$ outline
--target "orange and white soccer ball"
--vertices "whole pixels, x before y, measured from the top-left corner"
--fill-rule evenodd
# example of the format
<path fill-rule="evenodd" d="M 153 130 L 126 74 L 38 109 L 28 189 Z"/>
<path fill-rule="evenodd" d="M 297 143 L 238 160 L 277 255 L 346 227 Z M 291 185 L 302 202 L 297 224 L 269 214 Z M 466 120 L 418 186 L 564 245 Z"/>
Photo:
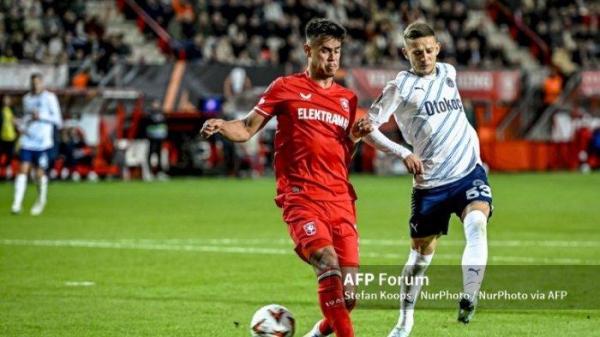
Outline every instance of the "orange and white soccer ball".
<path fill-rule="evenodd" d="M 253 337 L 291 337 L 294 335 L 295 327 L 295 321 L 291 312 L 281 305 L 275 304 L 271 304 L 258 309 L 252 318 L 250 327 L 251 333 Z"/>

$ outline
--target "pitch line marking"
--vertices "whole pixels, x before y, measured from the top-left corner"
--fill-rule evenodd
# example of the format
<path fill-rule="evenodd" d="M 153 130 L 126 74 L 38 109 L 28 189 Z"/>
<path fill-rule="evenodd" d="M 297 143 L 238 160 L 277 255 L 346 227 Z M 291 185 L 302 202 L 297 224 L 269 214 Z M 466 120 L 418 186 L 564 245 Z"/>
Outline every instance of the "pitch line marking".
<path fill-rule="evenodd" d="M 74 287 L 87 287 L 94 286 L 95 284 L 95 282 L 89 281 L 66 281 L 65 284 L 65 286 Z"/>
<path fill-rule="evenodd" d="M 153 243 L 158 241 L 173 244 L 183 244 L 181 245 L 194 244 L 227 245 L 257 245 L 262 244 L 275 245 L 287 245 L 291 243 L 290 239 L 274 238 L 245 239 L 243 238 L 213 238 L 211 239 L 165 239 L 161 240 L 145 239 L 118 239 L 119 242 L 148 242 Z M 600 241 L 584 240 L 579 241 L 571 240 L 489 240 L 487 244 L 491 247 L 521 247 L 525 248 L 536 247 L 569 248 L 600 248 Z M 377 239 L 366 239 L 360 238 L 360 245 L 385 246 L 402 247 L 408 245 L 409 240 Z M 461 240 L 449 240 L 441 239 L 439 244 L 450 246 L 464 246 L 465 242 Z"/>
<path fill-rule="evenodd" d="M 262 247 L 220 246 L 216 245 L 197 245 L 189 244 L 185 245 L 175 244 L 165 244 L 160 241 L 151 241 L 147 240 L 138 242 L 132 241 L 82 240 L 21 240 L 1 239 L 0 244 L 10 246 L 64 247 L 87 248 L 121 249 L 144 250 L 175 251 L 184 251 L 218 253 L 249 254 L 272 255 L 293 255 L 292 250 L 290 249 Z M 520 263 L 567 264 L 596 264 L 600 265 L 600 261 L 575 258 L 560 258 L 546 257 L 542 258 L 534 257 L 512 256 L 489 256 L 489 262 Z M 406 254 L 388 253 L 374 253 L 366 252 L 361 254 L 362 258 L 394 259 L 403 262 L 406 258 Z M 436 260 L 443 260 L 460 261 L 462 255 L 456 254 L 436 254 Z"/>

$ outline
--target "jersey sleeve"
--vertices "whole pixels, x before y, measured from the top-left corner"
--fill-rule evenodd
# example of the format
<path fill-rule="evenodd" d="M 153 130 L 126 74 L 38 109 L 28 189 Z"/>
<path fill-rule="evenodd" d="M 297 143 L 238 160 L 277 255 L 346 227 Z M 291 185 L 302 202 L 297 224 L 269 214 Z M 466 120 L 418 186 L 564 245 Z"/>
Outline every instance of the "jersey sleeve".
<path fill-rule="evenodd" d="M 32 113 L 32 111 L 30 108 L 29 100 L 30 100 L 29 94 L 25 94 L 27 95 L 23 96 L 22 105 L 23 113 L 27 115 Z"/>
<path fill-rule="evenodd" d="M 371 106 L 368 113 L 368 117 L 375 128 L 377 128 L 388 121 L 390 117 L 396 110 L 403 101 L 400 90 L 393 81 L 385 86 L 382 93 L 378 98 Z"/>
<path fill-rule="evenodd" d="M 253 110 L 264 117 L 269 118 L 274 117 L 277 113 L 277 107 L 284 99 L 284 91 L 283 78 L 279 77 L 269 85 L 269 86 L 265 91 L 257 104 L 253 109 Z"/>
<path fill-rule="evenodd" d="M 62 128 L 62 116 L 60 106 L 58 99 L 56 95 L 52 93 L 52 94 L 49 95 L 49 111 L 50 109 L 52 115 L 51 119 L 54 125 L 58 128 Z"/>
<path fill-rule="evenodd" d="M 30 101 L 30 97 L 27 93 L 23 98 L 22 102 L 23 116 L 22 121 L 23 125 L 27 125 L 32 119 L 33 117 L 33 111 L 31 108 Z"/>

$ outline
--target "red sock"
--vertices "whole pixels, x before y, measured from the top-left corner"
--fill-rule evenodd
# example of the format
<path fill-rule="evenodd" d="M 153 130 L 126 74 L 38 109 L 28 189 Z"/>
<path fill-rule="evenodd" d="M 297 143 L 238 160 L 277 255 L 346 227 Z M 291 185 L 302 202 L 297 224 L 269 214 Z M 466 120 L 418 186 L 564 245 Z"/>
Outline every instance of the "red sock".
<path fill-rule="evenodd" d="M 320 333 L 325 336 L 329 335 L 333 333 L 333 329 L 331 323 L 325 318 L 324 318 L 319 322 L 319 326 L 318 328 Z M 346 304 L 346 307 L 349 313 L 351 312 L 355 305 L 355 304 L 354 300 L 350 305 Z"/>
<path fill-rule="evenodd" d="M 333 274 L 319 280 L 319 288 L 318 290 L 320 306 L 325 319 L 333 329 L 335 332 L 337 337 L 354 337 L 354 332 L 348 310 L 346 309 L 343 292 L 343 287 L 341 277 L 339 274 Z"/>
<path fill-rule="evenodd" d="M 330 335 L 332 332 L 333 334 L 333 329 L 331 326 L 330 322 L 325 318 L 319 322 L 319 326 L 318 328 L 320 333 L 325 336 Z"/>

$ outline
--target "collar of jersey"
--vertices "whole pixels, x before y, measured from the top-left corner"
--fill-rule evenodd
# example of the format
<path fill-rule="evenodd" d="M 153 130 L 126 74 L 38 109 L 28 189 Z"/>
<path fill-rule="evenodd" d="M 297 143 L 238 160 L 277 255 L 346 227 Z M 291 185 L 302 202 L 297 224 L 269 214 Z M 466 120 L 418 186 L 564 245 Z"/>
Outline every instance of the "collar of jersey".
<path fill-rule="evenodd" d="M 422 79 L 431 80 L 436 79 L 440 72 L 439 67 L 439 66 L 436 62 L 435 69 L 435 73 L 429 74 L 430 75 L 421 76 L 417 75 L 412 68 L 408 71 L 413 74 L 422 78 Z"/>

